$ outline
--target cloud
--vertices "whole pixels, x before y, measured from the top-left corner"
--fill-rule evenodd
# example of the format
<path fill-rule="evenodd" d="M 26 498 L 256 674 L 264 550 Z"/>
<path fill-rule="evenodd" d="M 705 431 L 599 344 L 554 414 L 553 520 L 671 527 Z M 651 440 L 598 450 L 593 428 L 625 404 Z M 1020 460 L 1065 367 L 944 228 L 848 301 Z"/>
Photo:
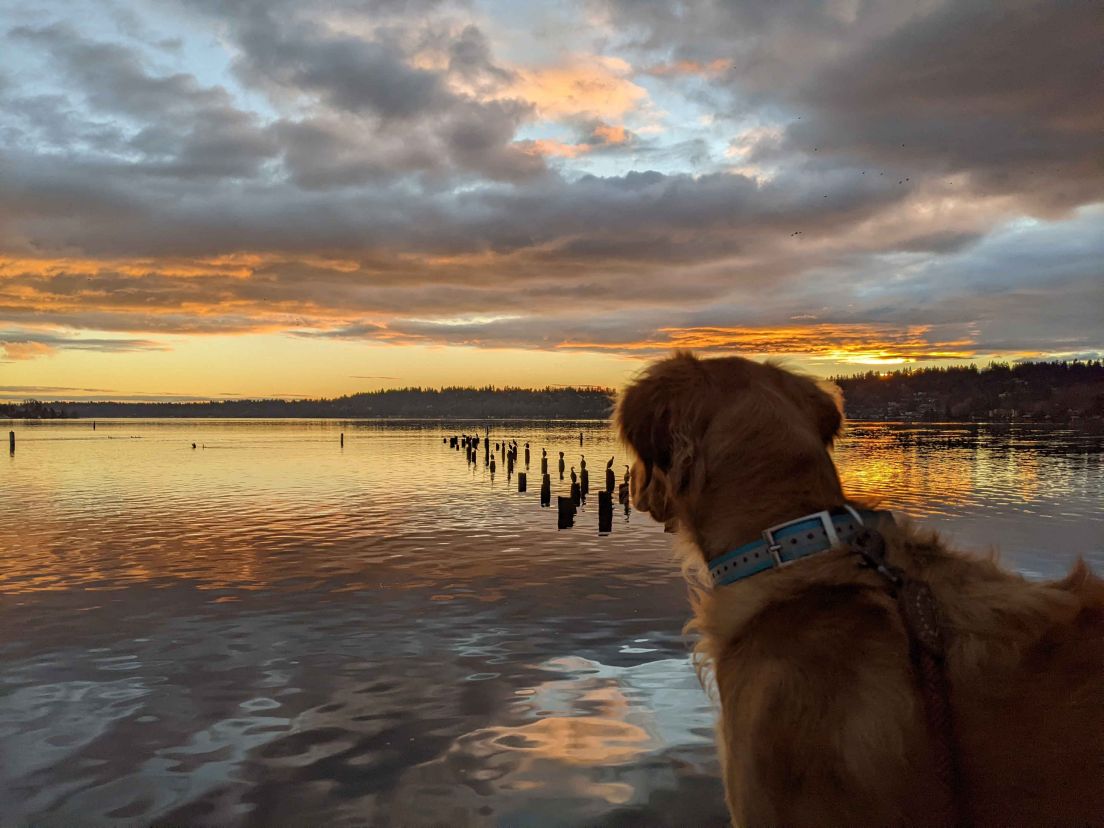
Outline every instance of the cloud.
<path fill-rule="evenodd" d="M 138 154 L 138 160 L 127 165 L 131 174 L 142 172 L 193 179 L 205 177 L 236 178 L 257 174 L 263 161 L 277 150 L 257 116 L 235 107 L 229 94 L 220 87 L 203 87 L 191 73 L 150 74 L 136 52 L 123 46 L 86 39 L 68 24 L 58 23 L 41 28 L 17 27 L 9 31 L 9 39 L 29 45 L 43 52 L 83 96 L 94 111 L 132 120 L 138 127 L 129 133 L 116 129 L 112 134 L 113 144 L 102 147 L 116 154 Z M 17 105 L 24 115 L 41 123 L 43 116 L 57 118 L 59 107 L 36 113 L 33 108 L 58 101 L 64 107 L 64 99 L 38 98 L 20 100 Z"/>
<path fill-rule="evenodd" d="M 8 399 L 13 395 L 53 394 L 74 392 L 83 393 L 96 393 L 109 394 L 114 393 L 114 389 L 90 388 L 59 386 L 22 385 L 0 385 L 0 395 Z"/>
<path fill-rule="evenodd" d="M 167 348 L 164 344 L 149 340 L 122 338 L 103 338 L 72 336 L 48 332 L 37 332 L 14 330 L 0 330 L 0 346 L 7 360 L 17 361 L 35 359 L 55 354 L 58 350 L 74 350 L 113 353 L 143 350 L 163 350 Z"/>
<path fill-rule="evenodd" d="M 630 79 L 632 68 L 626 61 L 617 58 L 589 55 L 577 55 L 555 64 L 535 69 L 520 69 L 511 91 L 520 98 L 532 104 L 542 116 L 554 119 L 588 118 L 617 119 L 643 105 L 648 97 L 647 91 Z"/>
<path fill-rule="evenodd" d="M 971 191 L 1014 196 L 1024 210 L 1050 216 L 1099 199 L 1104 191 L 1104 169 L 1099 152 L 1100 111 L 1104 109 L 1104 85 L 1099 83 L 1099 44 L 1104 36 L 1104 18 L 1092 4 L 1018 1 L 996 4 L 981 0 L 900 2 L 881 0 L 862 4 L 782 2 L 736 4 L 713 0 L 697 4 L 688 14 L 675 1 L 641 4 L 620 0 L 594 0 L 593 7 L 641 60 L 664 55 L 651 74 L 703 78 L 728 112 L 790 110 L 783 143 L 767 147 L 751 161 L 773 160 L 796 164 L 816 153 L 817 163 L 891 169 L 903 176 L 957 176 L 969 179 Z"/>

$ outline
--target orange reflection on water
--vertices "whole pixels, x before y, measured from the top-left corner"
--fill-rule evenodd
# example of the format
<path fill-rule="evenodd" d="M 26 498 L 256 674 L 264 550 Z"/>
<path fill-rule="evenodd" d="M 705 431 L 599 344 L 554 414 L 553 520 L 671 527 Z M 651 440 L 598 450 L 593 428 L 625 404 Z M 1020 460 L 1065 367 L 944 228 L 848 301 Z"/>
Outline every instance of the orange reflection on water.
<path fill-rule="evenodd" d="M 62 422 L 21 427 L 18 452 L 9 459 L 0 505 L 24 516 L 18 528 L 8 523 L 0 537 L 0 592 L 115 588 L 141 582 L 188 580 L 205 590 L 312 589 L 330 579 L 336 591 L 437 585 L 443 594 L 464 589 L 489 602 L 502 595 L 493 578 L 563 577 L 555 552 L 536 555 L 534 545 L 556 540 L 555 511 L 538 507 L 540 448 L 566 451 L 569 465 L 579 465 L 578 426 L 497 426 L 491 444 L 508 436 L 532 443 L 528 492 L 517 493 L 517 474 L 507 476 L 503 454 L 496 453 L 497 473 L 491 475 L 482 448 L 474 465 L 442 443 L 442 435 L 483 425 L 394 427 L 365 422 L 255 421 L 99 421 L 95 433 L 87 422 Z M 609 455 L 625 456 L 604 424 L 585 425 L 595 490 Z M 568 480 L 560 480 L 553 465 L 553 496 L 567 493 Z M 586 532 L 571 553 L 598 539 Z M 637 521 L 640 533 L 657 532 L 649 523 Z"/>

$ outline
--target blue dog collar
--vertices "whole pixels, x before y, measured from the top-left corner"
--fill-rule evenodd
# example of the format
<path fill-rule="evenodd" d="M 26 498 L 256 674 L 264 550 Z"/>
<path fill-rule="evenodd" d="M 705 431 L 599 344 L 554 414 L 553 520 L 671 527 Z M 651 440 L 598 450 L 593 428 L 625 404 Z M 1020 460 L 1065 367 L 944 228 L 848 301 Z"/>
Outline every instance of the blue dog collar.
<path fill-rule="evenodd" d="M 892 517 L 888 511 L 858 510 L 846 505 L 837 509 L 821 511 L 773 526 L 763 531 L 761 540 L 754 541 L 723 554 L 709 563 L 709 572 L 714 587 L 727 585 L 767 570 L 785 566 L 805 557 L 829 550 L 839 544 L 852 541 L 863 528 L 866 522 L 875 523 L 880 519 L 887 519 L 892 523 Z"/>

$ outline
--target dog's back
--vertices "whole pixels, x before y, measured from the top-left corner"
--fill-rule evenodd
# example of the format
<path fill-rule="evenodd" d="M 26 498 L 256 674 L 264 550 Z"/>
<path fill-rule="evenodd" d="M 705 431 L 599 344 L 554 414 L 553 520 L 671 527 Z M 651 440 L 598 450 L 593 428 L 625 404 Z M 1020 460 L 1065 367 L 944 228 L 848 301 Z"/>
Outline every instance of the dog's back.
<path fill-rule="evenodd" d="M 766 582 L 750 583 L 741 596 L 709 597 L 699 610 L 724 712 L 721 733 L 730 805 L 739 824 L 939 824 L 942 817 L 931 808 L 942 797 L 904 631 L 894 604 L 877 584 L 855 583 L 853 563 L 841 555 L 790 569 L 762 595 Z M 978 825 L 1104 825 L 1104 583 L 1080 564 L 1067 579 L 1051 584 L 1033 584 L 983 561 L 941 551 L 925 538 L 926 577 L 934 586 L 949 627 L 956 632 L 947 660 L 968 821 Z"/>
<path fill-rule="evenodd" d="M 1026 600 L 1039 600 L 1045 614 L 1013 616 L 998 610 L 991 615 L 993 636 L 1006 636 L 1017 657 L 1009 663 L 1003 646 L 997 659 L 979 660 L 975 668 L 957 676 L 955 701 L 963 768 L 977 825 L 1104 825 L 1104 582 L 1080 563 L 1066 580 L 1050 584 L 1022 584 Z"/>

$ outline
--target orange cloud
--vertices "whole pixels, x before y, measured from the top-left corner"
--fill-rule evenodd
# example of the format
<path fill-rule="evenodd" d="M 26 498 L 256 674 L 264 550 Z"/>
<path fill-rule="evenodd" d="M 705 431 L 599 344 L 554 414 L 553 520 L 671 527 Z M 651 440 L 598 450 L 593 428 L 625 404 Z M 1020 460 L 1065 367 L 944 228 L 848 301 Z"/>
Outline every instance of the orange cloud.
<path fill-rule="evenodd" d="M 717 59 L 707 62 L 703 62 L 692 60 L 682 60 L 654 65 L 645 70 L 648 74 L 659 77 L 702 76 L 714 76 L 722 74 L 731 68 L 732 62 L 726 59 Z"/>
<path fill-rule="evenodd" d="M 798 354 L 859 364 L 899 364 L 924 359 L 968 359 L 976 354 L 971 339 L 939 340 L 930 337 L 931 326 L 909 326 L 901 329 L 879 323 L 838 325 L 830 324 L 776 327 L 721 327 L 663 328 L 658 332 L 665 337 L 633 342 L 563 342 L 556 347 L 566 349 L 619 351 L 644 355 L 674 349 L 686 349 L 763 354 Z"/>
<path fill-rule="evenodd" d="M 27 342 L 13 342 L 3 343 L 2 347 L 5 357 L 10 360 L 29 360 L 52 355 L 57 351 L 54 347 L 45 343 L 29 341 Z"/>
<path fill-rule="evenodd" d="M 628 142 L 631 136 L 624 126 L 618 125 L 600 124 L 593 129 L 591 135 L 595 138 L 606 144 L 623 144 Z"/>
<path fill-rule="evenodd" d="M 648 98 L 647 91 L 631 81 L 632 67 L 626 61 L 611 57 L 595 56 L 575 56 L 564 64 L 536 69 L 521 69 L 510 91 L 534 105 L 543 118 L 562 119 L 582 117 L 617 118 L 640 107 Z"/>
<path fill-rule="evenodd" d="M 552 157 L 575 158 L 590 152 L 593 148 L 590 144 L 570 144 L 550 139 L 522 140 L 514 144 L 527 153 L 544 157 Z"/>
<path fill-rule="evenodd" d="M 623 126 L 600 123 L 591 129 L 584 142 L 570 144 L 552 139 L 535 139 L 515 142 L 515 146 L 528 153 L 545 157 L 577 158 L 603 146 L 614 146 L 626 144 L 633 138 L 632 133 Z"/>

